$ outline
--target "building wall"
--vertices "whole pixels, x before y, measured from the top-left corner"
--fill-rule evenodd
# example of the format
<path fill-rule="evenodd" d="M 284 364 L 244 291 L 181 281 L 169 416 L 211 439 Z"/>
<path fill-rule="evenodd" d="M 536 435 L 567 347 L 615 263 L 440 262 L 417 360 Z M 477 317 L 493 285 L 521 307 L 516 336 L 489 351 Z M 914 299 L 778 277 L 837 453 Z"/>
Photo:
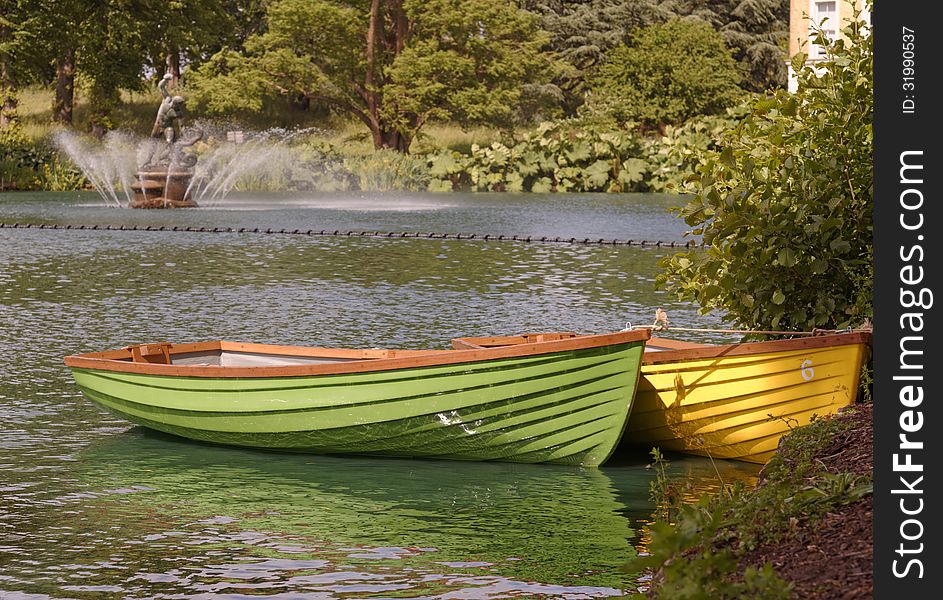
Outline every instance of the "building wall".
<path fill-rule="evenodd" d="M 788 86 L 789 91 L 795 91 L 797 83 L 794 72 L 791 66 L 791 58 L 802 50 L 808 56 L 806 64 L 815 63 L 819 59 L 817 47 L 810 41 L 810 32 L 813 20 L 818 24 L 822 8 L 833 8 L 834 12 L 828 12 L 830 15 L 827 29 L 834 31 L 834 36 L 843 37 L 841 31 L 845 25 L 847 20 L 852 17 L 854 3 L 859 7 L 866 21 L 870 23 L 870 13 L 867 9 L 865 0 L 790 0 L 790 22 L 788 55 L 790 59 L 787 63 L 789 77 Z"/>

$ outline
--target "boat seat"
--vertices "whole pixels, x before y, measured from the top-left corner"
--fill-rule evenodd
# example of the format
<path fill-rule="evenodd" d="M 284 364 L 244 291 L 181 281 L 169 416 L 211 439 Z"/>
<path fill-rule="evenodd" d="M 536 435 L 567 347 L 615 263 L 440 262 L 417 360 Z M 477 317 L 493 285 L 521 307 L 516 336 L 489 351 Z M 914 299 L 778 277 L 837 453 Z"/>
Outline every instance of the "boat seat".
<path fill-rule="evenodd" d="M 142 344 L 126 347 L 131 353 L 132 362 L 158 364 L 171 364 L 170 349 L 172 344 L 168 342 L 161 342 L 157 343 Z"/>

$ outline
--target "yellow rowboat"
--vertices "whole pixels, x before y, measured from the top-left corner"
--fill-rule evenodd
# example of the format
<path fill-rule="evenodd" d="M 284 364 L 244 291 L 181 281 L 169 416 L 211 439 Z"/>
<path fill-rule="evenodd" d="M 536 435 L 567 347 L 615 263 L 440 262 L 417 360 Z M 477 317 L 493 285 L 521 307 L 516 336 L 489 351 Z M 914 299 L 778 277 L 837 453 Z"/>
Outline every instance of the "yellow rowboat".
<path fill-rule="evenodd" d="M 862 366 L 870 354 L 871 333 L 866 331 L 849 332 L 790 339 L 717 345 L 691 343 L 653 336 L 647 343 L 642 360 L 641 377 L 622 443 L 720 458 L 766 463 L 775 451 L 781 437 L 792 429 L 810 423 L 813 417 L 831 414 L 855 402 Z M 560 332 L 518 336 L 483 338 L 464 338 L 453 340 L 453 348 L 489 347 L 511 344 L 519 339 L 576 336 L 572 333 Z"/>
<path fill-rule="evenodd" d="M 782 436 L 795 427 L 806 425 L 815 417 L 831 414 L 855 402 L 862 365 L 869 359 L 871 332 L 850 332 L 791 339 L 718 345 L 698 344 L 657 337 L 650 339 L 643 357 L 642 376 L 624 440 L 670 450 L 719 458 L 764 463 L 771 458 Z"/>

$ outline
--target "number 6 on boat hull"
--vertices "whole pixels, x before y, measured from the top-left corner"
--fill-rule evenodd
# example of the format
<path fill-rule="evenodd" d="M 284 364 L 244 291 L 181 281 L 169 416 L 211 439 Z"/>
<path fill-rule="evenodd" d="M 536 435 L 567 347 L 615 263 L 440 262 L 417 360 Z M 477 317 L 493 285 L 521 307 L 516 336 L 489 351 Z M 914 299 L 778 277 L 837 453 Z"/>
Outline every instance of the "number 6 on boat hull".
<path fill-rule="evenodd" d="M 624 441 L 710 457 L 764 463 L 771 458 L 782 436 L 792 428 L 808 424 L 814 416 L 831 414 L 855 402 L 862 366 L 869 358 L 871 332 L 856 331 L 845 333 L 770 341 L 722 345 L 692 344 L 656 337 L 648 342 L 643 360 L 642 377 Z M 684 393 L 678 397 L 675 378 L 680 375 L 684 378 Z"/>

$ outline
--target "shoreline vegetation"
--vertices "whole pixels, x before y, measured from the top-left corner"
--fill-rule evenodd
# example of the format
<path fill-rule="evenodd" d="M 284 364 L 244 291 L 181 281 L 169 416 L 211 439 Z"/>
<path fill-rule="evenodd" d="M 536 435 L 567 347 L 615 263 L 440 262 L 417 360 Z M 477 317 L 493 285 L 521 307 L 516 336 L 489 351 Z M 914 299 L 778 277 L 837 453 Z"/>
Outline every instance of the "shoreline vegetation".
<path fill-rule="evenodd" d="M 727 486 L 724 492 L 691 504 L 681 504 L 682 485 L 663 479 L 653 481 L 652 494 L 664 518 L 654 523 L 646 553 L 624 566 L 629 573 L 644 570 L 652 576 L 649 587 L 635 597 L 657 599 L 725 599 L 754 598 L 766 600 L 801 598 L 810 600 L 871 598 L 873 594 L 873 482 L 873 422 L 871 402 L 858 402 L 837 414 L 820 418 L 783 436 L 775 457 L 762 469 L 758 484 L 750 490 L 741 485 Z M 661 457 L 656 456 L 655 469 L 664 468 Z"/>
<path fill-rule="evenodd" d="M 693 117 L 680 126 L 665 126 L 662 131 L 645 133 L 610 122 L 579 118 L 552 120 L 514 133 L 486 127 L 466 128 L 447 123 L 428 126 L 408 154 L 389 149 L 375 150 L 355 123 L 334 119 L 318 121 L 318 125 L 291 124 L 291 117 L 282 126 L 266 129 L 262 119 L 250 119 L 243 124 L 202 117 L 193 120 L 193 126 L 209 134 L 193 148 L 196 155 L 208 154 L 225 142 L 227 131 L 241 131 L 248 144 L 265 139 L 272 154 L 292 155 L 275 168 L 249 170 L 235 183 L 234 191 L 468 191 L 549 193 L 556 192 L 634 192 L 683 193 L 684 179 L 692 174 L 698 157 L 715 149 L 724 132 L 734 127 L 746 109 L 727 109 L 723 115 Z M 69 135 L 82 139 L 86 147 L 94 148 L 102 143 L 73 129 L 50 125 L 51 92 L 33 87 L 24 94 L 19 107 L 21 126 L 19 135 L 7 137 L 0 163 L 0 191 L 65 191 L 94 188 L 56 141 L 58 135 Z M 121 109 L 123 127 L 107 134 L 143 138 L 151 108 L 160 101 L 151 95 L 127 94 Z M 78 102 L 77 121 L 85 118 L 84 102 Z"/>

